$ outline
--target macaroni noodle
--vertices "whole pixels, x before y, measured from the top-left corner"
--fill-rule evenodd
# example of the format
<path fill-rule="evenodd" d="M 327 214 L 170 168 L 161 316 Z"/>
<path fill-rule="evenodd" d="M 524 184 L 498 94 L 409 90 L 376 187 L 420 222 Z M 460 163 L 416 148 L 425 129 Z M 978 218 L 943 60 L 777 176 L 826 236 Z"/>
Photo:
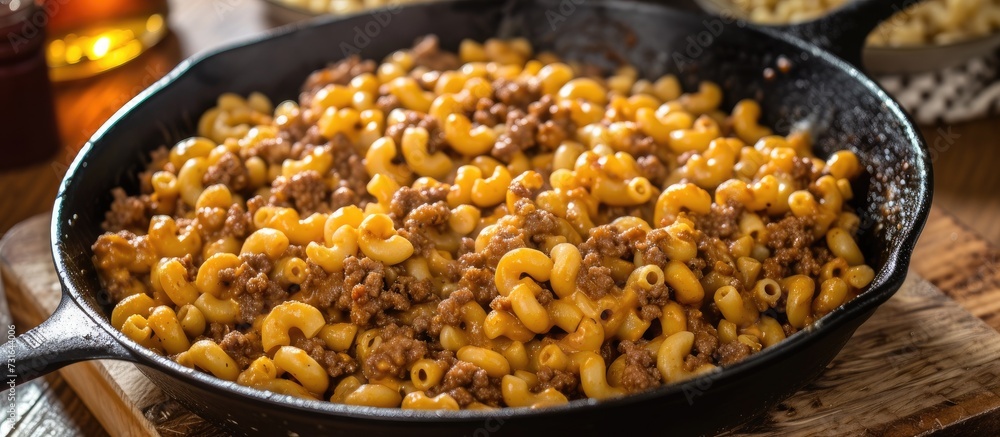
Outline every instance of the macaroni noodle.
<path fill-rule="evenodd" d="M 723 108 L 723 88 L 707 81 L 686 94 L 676 76 L 642 79 L 636 69 L 625 65 L 603 79 L 547 53 L 534 55 L 526 40 L 464 41 L 457 56 L 437 49 L 435 38 L 387 57 L 381 64 L 350 58 L 308 77 L 299 100 L 272 105 L 263 95 L 224 95 L 200 122 L 199 135 L 154 154 L 140 193 L 129 197 L 119 190 L 93 250 L 97 272 L 115 301 L 110 322 L 137 343 L 182 364 L 249 387 L 302 398 L 374 407 L 445 410 L 554 406 L 581 398 L 609 399 L 696 377 L 774 346 L 863 292 L 876 276 L 856 238 L 861 219 L 851 210 L 852 182 L 865 168 L 848 146 L 824 160 L 814 156 L 804 134 L 779 135 L 758 122 L 763 108 L 751 99 Z"/>

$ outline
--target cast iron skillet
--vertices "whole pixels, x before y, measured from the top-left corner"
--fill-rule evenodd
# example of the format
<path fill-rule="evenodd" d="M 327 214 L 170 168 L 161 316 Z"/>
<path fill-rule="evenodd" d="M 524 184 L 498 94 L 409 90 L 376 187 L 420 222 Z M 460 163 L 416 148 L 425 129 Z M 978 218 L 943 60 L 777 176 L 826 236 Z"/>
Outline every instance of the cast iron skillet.
<path fill-rule="evenodd" d="M 313 434 L 341 431 L 350 433 L 465 434 L 621 431 L 646 428 L 686 434 L 713 432 L 729 428 L 766 411 L 816 377 L 863 322 L 899 288 L 905 277 L 911 251 L 927 216 L 931 199 L 931 166 L 923 141 L 907 115 L 884 91 L 856 69 L 865 33 L 891 13 L 893 0 L 867 0 L 810 25 L 787 29 L 814 40 L 817 46 L 778 31 L 631 2 L 525 1 L 471 0 L 408 6 L 400 11 L 327 20 L 297 28 L 287 28 L 253 42 L 185 62 L 124 107 L 94 135 L 71 166 L 54 205 L 52 251 L 65 294 L 54 316 L 8 345 L 16 358 L 16 381 L 20 383 L 76 361 L 101 358 L 134 361 L 153 382 L 196 413 L 236 433 Z M 795 124 L 812 129 L 820 156 L 845 148 L 856 151 L 867 171 L 855 187 L 855 202 L 862 217 L 861 248 L 878 273 L 869 291 L 782 343 L 733 366 L 688 382 L 605 402 L 585 400 L 542 410 L 504 409 L 493 411 L 430 412 L 371 408 L 307 401 L 250 389 L 184 367 L 144 349 L 114 329 L 108 321 L 111 305 L 95 274 L 90 246 L 97 236 L 114 186 L 137 192 L 136 176 L 153 148 L 193 135 L 198 115 L 213 105 L 219 93 L 263 91 L 275 101 L 294 98 L 308 73 L 342 57 L 345 50 L 359 49 L 366 58 L 378 59 L 426 34 L 438 34 L 444 47 L 455 49 L 462 38 L 482 40 L 494 36 L 526 36 L 540 48 L 599 63 L 614 57 L 630 60 L 648 77 L 675 72 L 689 90 L 702 78 L 724 86 L 727 108 L 746 96 L 761 99 L 766 123 L 785 133 Z M 820 47 L 837 47 L 838 57 Z M 776 64 L 791 64 L 786 73 Z"/>

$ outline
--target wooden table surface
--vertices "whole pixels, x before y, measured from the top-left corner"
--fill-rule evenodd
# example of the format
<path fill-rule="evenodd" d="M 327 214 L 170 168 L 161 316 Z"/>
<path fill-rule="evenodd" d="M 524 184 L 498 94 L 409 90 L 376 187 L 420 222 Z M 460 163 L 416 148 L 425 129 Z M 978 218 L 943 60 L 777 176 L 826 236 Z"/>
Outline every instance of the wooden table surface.
<path fill-rule="evenodd" d="M 60 134 L 63 141 L 62 150 L 49 161 L 29 168 L 0 172 L 0 212 L 0 235 L 22 220 L 51 209 L 59 182 L 81 146 L 114 112 L 140 91 L 164 75 L 181 60 L 195 53 L 241 39 L 271 27 L 263 4 L 258 0 L 171 0 L 170 26 L 173 32 L 166 40 L 131 63 L 93 79 L 57 85 L 55 91 Z M 994 245 L 1000 244 L 1000 172 L 995 169 L 1000 159 L 1000 116 L 966 123 L 922 127 L 927 143 L 936 149 L 934 204 L 953 215 L 970 229 Z M 48 431 L 60 435 L 104 435 L 104 430 L 56 372 L 18 390 L 20 398 L 25 401 L 19 416 L 31 415 L 36 424 L 28 428 L 37 432 Z M 915 262 L 915 268 L 919 274 L 921 269 Z"/>

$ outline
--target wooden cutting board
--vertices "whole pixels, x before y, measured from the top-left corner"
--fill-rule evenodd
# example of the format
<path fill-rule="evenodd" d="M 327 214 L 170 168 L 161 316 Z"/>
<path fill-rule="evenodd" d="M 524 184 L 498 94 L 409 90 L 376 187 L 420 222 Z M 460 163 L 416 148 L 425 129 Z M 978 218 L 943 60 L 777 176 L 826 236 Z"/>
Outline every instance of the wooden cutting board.
<path fill-rule="evenodd" d="M 997 250 L 955 222 L 953 218 L 934 209 L 914 256 L 911 273 L 903 288 L 863 325 L 820 378 L 767 414 L 730 434 L 737 435 L 917 435 L 941 430 L 958 435 L 991 433 L 1000 428 L 1000 295 L 1000 262 Z M 60 372 L 111 435 L 222 435 L 218 429 L 167 398 L 131 364 L 111 361 L 93 361 L 65 367 Z M 19 327 L 35 326 L 53 311 L 61 296 L 48 248 L 48 215 L 35 217 L 13 228 L 0 243 L 0 263 L 12 312 Z"/>

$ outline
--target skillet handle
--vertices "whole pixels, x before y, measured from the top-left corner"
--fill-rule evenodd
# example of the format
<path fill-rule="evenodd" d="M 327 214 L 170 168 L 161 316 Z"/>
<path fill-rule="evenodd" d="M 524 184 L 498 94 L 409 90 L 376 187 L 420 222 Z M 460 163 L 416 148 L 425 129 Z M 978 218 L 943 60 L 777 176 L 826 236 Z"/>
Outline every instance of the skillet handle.
<path fill-rule="evenodd" d="M 40 325 L 0 345 L 0 356 L 5 364 L 3 371 L 8 385 L 12 382 L 16 386 L 75 362 L 106 358 L 136 362 L 136 358 L 122 345 L 90 318 L 65 292 L 59 305 L 53 314 Z M 13 329 L 13 325 L 4 328 Z"/>
<path fill-rule="evenodd" d="M 862 51 L 868 34 L 880 24 L 898 12 L 903 11 L 922 0 L 857 0 L 848 2 L 837 10 L 813 21 L 778 27 L 778 29 L 810 42 L 836 55 L 857 67 L 861 67 Z"/>

